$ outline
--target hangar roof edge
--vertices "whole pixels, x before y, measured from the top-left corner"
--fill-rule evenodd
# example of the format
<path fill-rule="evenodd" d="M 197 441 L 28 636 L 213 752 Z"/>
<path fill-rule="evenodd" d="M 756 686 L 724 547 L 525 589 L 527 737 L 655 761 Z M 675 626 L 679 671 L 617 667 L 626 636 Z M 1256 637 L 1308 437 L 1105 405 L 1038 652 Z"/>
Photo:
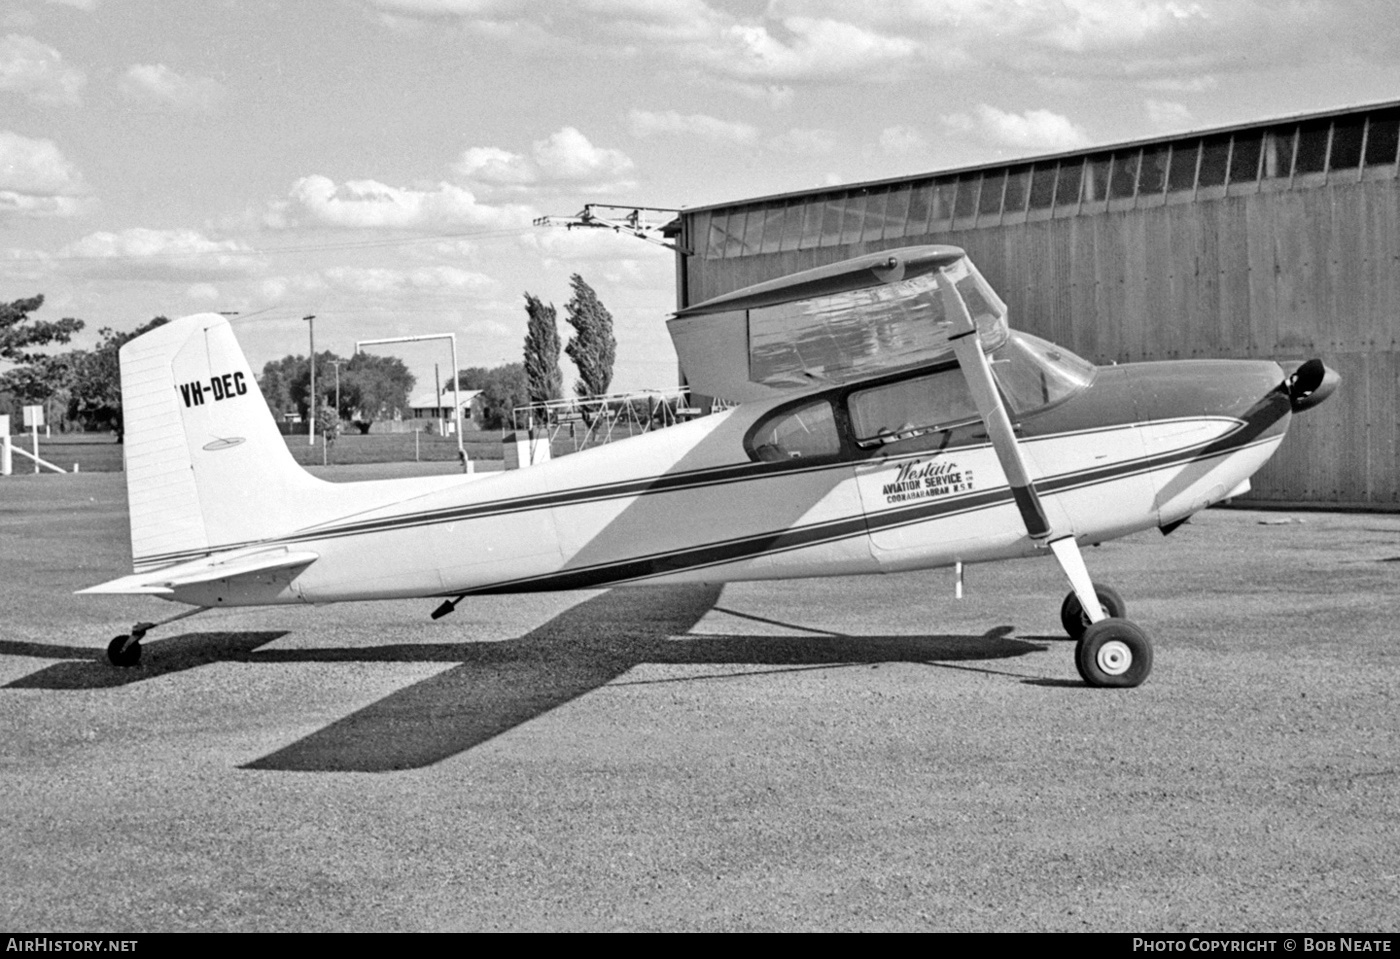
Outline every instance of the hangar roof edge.
<path fill-rule="evenodd" d="M 678 226 L 679 219 L 698 212 L 747 206 L 778 200 L 826 195 L 932 178 L 953 176 L 965 173 L 1009 168 L 1073 157 L 1081 157 L 1128 148 L 1134 148 L 1220 134 L 1271 127 L 1284 124 L 1336 118 L 1348 115 L 1400 107 L 1400 98 L 1324 110 L 1279 116 L 1249 122 L 1194 129 L 1151 137 L 1117 141 L 1071 150 L 1015 157 L 1002 160 L 915 172 L 903 175 L 769 194 L 734 200 L 683 207 L 677 213 L 677 221 L 667 224 L 668 228 Z"/>

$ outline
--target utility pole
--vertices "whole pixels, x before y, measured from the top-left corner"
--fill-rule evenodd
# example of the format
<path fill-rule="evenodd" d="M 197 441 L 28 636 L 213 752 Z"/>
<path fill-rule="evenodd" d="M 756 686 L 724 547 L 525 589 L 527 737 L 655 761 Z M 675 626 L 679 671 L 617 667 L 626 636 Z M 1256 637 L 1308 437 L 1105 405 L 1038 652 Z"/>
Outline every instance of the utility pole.
<path fill-rule="evenodd" d="M 309 324 L 310 338 L 310 385 L 309 410 L 309 446 L 314 448 L 316 415 L 316 392 L 315 383 L 316 361 L 314 334 L 314 323 L 315 315 L 309 315 L 302 318 Z"/>

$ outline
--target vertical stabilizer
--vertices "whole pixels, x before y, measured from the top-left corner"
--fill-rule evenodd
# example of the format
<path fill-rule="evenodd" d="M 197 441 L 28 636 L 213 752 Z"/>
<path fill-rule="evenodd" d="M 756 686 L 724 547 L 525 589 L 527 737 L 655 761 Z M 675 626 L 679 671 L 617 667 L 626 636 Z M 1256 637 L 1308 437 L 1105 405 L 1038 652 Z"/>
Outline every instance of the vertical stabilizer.
<path fill-rule="evenodd" d="M 224 316 L 208 313 L 185 317 L 150 331 L 123 346 L 120 353 L 125 432 L 125 452 L 134 567 L 138 572 L 283 533 L 300 524 L 295 505 L 327 485 L 296 465 L 264 401 L 253 374 Z"/>

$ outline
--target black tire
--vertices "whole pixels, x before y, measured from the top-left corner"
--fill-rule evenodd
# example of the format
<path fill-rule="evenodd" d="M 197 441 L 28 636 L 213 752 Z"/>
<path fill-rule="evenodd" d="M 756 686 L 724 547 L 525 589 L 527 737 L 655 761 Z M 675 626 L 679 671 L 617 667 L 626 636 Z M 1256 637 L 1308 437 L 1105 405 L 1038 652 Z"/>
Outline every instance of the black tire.
<path fill-rule="evenodd" d="M 126 646 L 129 637 L 125 635 L 119 635 L 112 640 L 107 649 L 107 656 L 111 665 L 121 668 L 128 668 L 136 666 L 141 658 L 142 648 L 138 640 Z"/>
<path fill-rule="evenodd" d="M 1095 687 L 1126 688 L 1139 686 L 1150 675 L 1153 659 L 1153 650 L 1147 634 L 1137 625 L 1126 620 L 1111 618 L 1089 626 L 1077 645 L 1075 657 L 1078 672 L 1087 684 Z"/>
<path fill-rule="evenodd" d="M 1085 613 L 1074 591 L 1070 591 L 1063 602 L 1060 614 L 1062 626 L 1069 637 L 1076 640 L 1081 639 L 1090 624 L 1090 619 Z M 1118 592 L 1109 586 L 1095 584 L 1094 587 L 1100 603 L 1108 617 L 1122 619 L 1126 617 L 1127 609 L 1126 603 Z"/>

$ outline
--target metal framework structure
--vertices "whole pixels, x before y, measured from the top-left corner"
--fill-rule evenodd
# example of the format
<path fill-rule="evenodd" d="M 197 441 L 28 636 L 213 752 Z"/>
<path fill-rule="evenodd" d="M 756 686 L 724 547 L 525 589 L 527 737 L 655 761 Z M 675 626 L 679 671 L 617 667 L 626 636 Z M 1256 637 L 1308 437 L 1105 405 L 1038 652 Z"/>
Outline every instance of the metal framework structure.
<path fill-rule="evenodd" d="M 453 379 L 454 409 L 454 420 L 459 456 L 463 464 L 468 463 L 462 433 L 462 428 L 458 358 L 455 337 L 453 333 L 442 333 L 372 339 L 356 341 L 354 353 L 358 354 L 363 346 L 410 342 L 417 342 L 438 339 L 448 339 L 451 344 Z"/>
<path fill-rule="evenodd" d="M 680 245 L 662 238 L 678 213 L 679 209 L 589 203 L 577 214 L 570 216 L 548 215 L 533 220 L 534 226 L 561 226 L 567 229 L 582 228 L 608 229 L 618 233 L 624 233 L 667 248 L 688 254 L 689 250 L 682 249 Z M 670 215 L 661 217 L 666 222 L 657 222 L 653 217 L 653 213 Z"/>

